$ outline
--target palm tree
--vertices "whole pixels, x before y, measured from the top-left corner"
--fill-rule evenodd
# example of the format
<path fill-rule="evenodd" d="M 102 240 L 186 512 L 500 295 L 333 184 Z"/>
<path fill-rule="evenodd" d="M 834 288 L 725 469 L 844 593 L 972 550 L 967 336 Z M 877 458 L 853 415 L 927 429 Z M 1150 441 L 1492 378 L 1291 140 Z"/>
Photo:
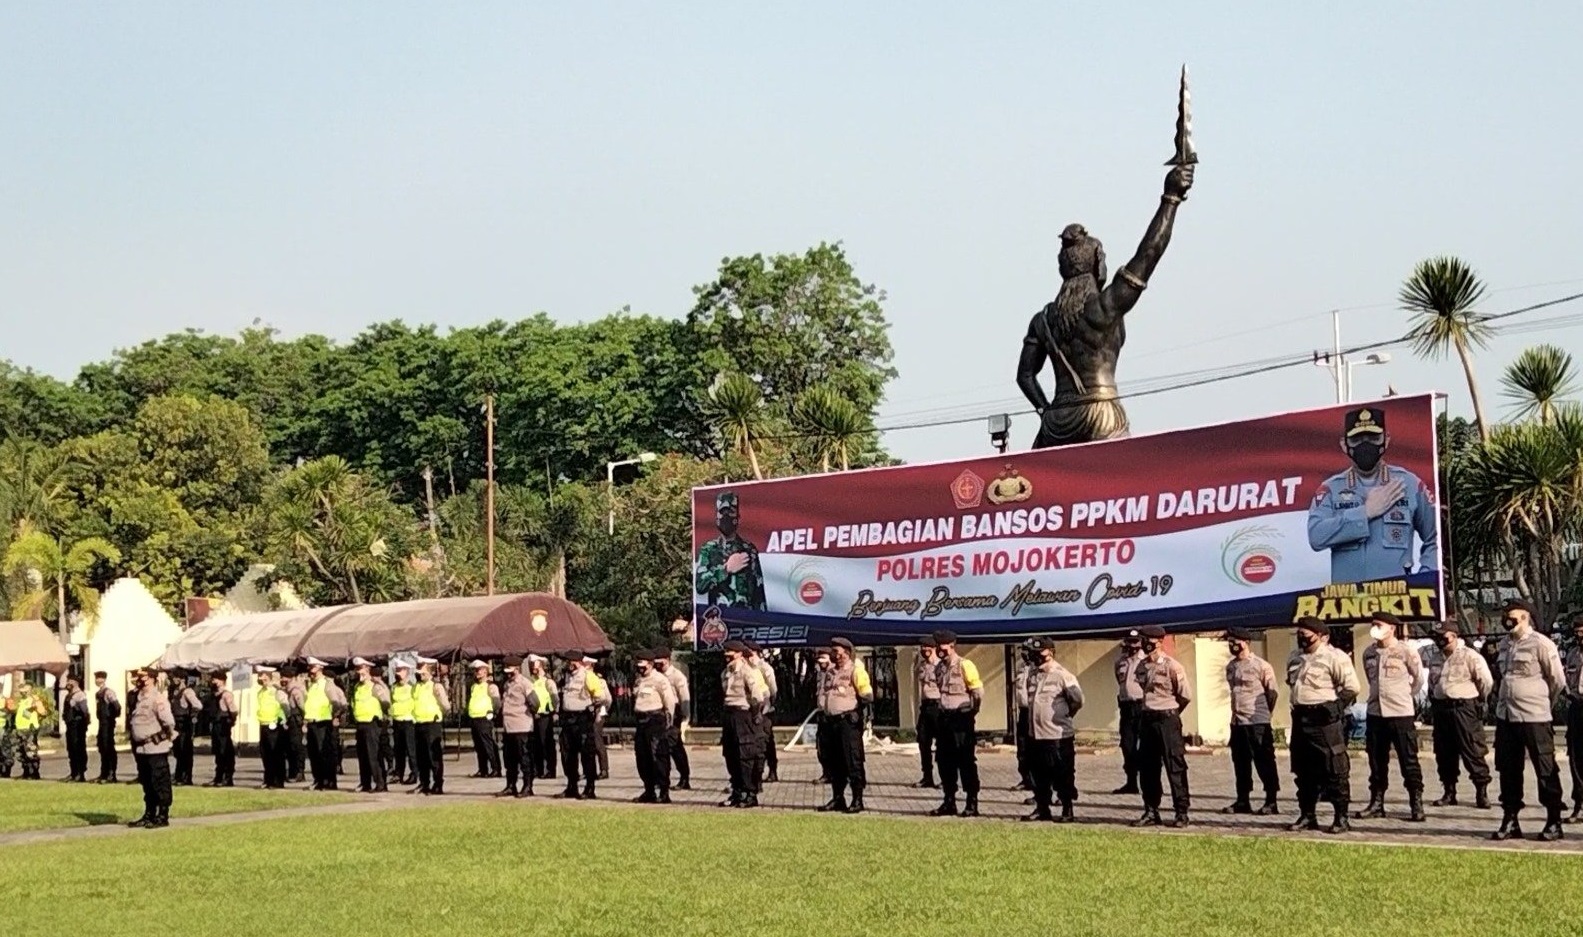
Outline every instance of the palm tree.
<path fill-rule="evenodd" d="M 1412 318 L 1408 337 L 1419 356 L 1439 358 L 1454 348 L 1461 361 L 1468 386 L 1481 439 L 1488 440 L 1490 435 L 1474 371 L 1471 348 L 1483 348 L 1493 331 L 1475 307 L 1486 290 L 1469 265 L 1456 257 L 1440 256 L 1421 261 L 1399 291 L 1399 301 Z"/>
<path fill-rule="evenodd" d="M 707 409 L 710 422 L 728 443 L 747 457 L 755 479 L 762 479 L 763 476 L 754 442 L 761 434 L 767 420 L 762 391 L 752 379 L 740 373 L 720 373 L 709 389 Z"/>
<path fill-rule="evenodd" d="M 1508 367 L 1502 379 L 1504 390 L 1503 395 L 1513 401 L 1514 415 L 1519 421 L 1537 417 L 1541 422 L 1550 423 L 1556 415 L 1557 404 L 1577 392 L 1576 375 L 1571 355 L 1557 346 L 1543 344 L 1525 349 Z"/>
<path fill-rule="evenodd" d="M 321 585 L 322 597 L 333 601 L 361 603 L 369 599 L 386 599 L 403 597 L 405 548 L 415 531 L 415 521 L 394 505 L 389 496 L 353 470 L 337 455 L 310 461 L 279 478 L 266 497 L 264 507 L 269 526 L 268 551 L 288 563 L 297 563 Z"/>
<path fill-rule="evenodd" d="M 850 466 L 851 455 L 872 428 L 866 416 L 848 399 L 828 385 L 815 385 L 799 397 L 793 411 L 793 419 L 798 428 L 810 437 L 814 454 L 819 458 L 822 472 L 829 472 L 833 461 L 839 463 L 841 470 L 846 471 Z"/>
<path fill-rule="evenodd" d="M 535 546 L 548 576 L 544 591 L 565 599 L 568 579 L 568 553 L 586 531 L 590 515 L 590 503 L 585 489 L 575 485 L 562 484 L 547 496 L 527 489 L 517 489 L 505 512 L 527 541 Z"/>
<path fill-rule="evenodd" d="M 49 447 L 33 441 L 17 438 L 10 438 L 0 443 L 0 531 L 5 535 L 13 534 L 19 522 L 28 521 L 37 529 L 54 530 L 70 493 L 70 486 L 81 466 L 70 458 L 62 448 Z"/>
<path fill-rule="evenodd" d="M 58 631 L 64 634 L 68 609 L 74 607 L 85 615 L 91 629 L 95 627 L 100 595 L 90 582 L 89 575 L 98 563 L 116 564 L 122 556 L 115 546 L 102 538 L 90 537 L 66 546 L 24 519 L 19 525 L 17 537 L 6 550 L 3 563 L 6 575 L 24 577 L 27 590 L 12 601 L 11 615 L 23 619 L 53 617 Z"/>

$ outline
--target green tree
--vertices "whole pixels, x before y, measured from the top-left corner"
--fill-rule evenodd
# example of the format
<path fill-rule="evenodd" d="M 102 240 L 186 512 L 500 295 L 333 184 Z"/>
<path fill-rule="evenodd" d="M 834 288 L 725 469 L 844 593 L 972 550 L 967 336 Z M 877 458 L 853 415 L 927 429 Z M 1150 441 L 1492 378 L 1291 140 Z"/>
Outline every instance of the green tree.
<path fill-rule="evenodd" d="M 829 385 L 817 385 L 802 394 L 797 400 L 793 412 L 793 424 L 804 436 L 822 472 L 829 472 L 833 461 L 843 471 L 849 470 L 853 459 L 873 433 L 872 422 L 854 404 Z"/>
<path fill-rule="evenodd" d="M 69 503 L 74 477 L 82 467 L 72 459 L 67 450 L 20 437 L 13 437 L 0 442 L 0 541 L 14 533 L 19 523 L 25 521 L 46 532 L 57 532 Z"/>
<path fill-rule="evenodd" d="M 1439 359 L 1453 349 L 1459 357 L 1469 390 L 1481 439 L 1488 440 L 1490 435 L 1474 370 L 1472 348 L 1483 348 L 1493 331 L 1476 307 L 1485 292 L 1485 287 L 1469 265 L 1456 257 L 1440 256 L 1421 261 L 1399 291 L 1402 308 L 1410 314 L 1409 338 L 1419 356 Z"/>
<path fill-rule="evenodd" d="M 53 445 L 77 435 L 92 431 L 103 420 L 103 407 L 96 397 L 46 375 L 0 360 L 0 440 L 13 439 L 39 442 L 46 445 Z"/>
<path fill-rule="evenodd" d="M 1545 423 L 1551 422 L 1555 417 L 1558 405 L 1577 393 L 1577 377 L 1571 355 L 1557 346 L 1542 344 L 1524 349 L 1508 367 L 1502 379 L 1503 393 L 1512 402 L 1515 419 L 1522 420 L 1536 418 Z"/>
<path fill-rule="evenodd" d="M 753 380 L 739 373 L 721 373 L 709 389 L 707 395 L 706 413 L 715 430 L 725 439 L 731 450 L 739 453 L 747 459 L 754 479 L 763 479 L 763 475 L 754 441 L 770 426 L 770 418 L 765 409 L 761 390 Z"/>
<path fill-rule="evenodd" d="M 82 612 L 92 627 L 96 622 L 100 594 L 94 583 L 93 574 L 98 564 L 113 565 L 120 561 L 120 553 L 114 546 L 102 539 L 89 538 L 66 545 L 25 521 L 4 554 L 4 570 L 7 576 L 21 576 L 27 588 L 12 600 L 11 615 L 19 619 L 45 618 L 54 620 L 58 631 L 64 633 L 69 612 L 74 609 Z"/>

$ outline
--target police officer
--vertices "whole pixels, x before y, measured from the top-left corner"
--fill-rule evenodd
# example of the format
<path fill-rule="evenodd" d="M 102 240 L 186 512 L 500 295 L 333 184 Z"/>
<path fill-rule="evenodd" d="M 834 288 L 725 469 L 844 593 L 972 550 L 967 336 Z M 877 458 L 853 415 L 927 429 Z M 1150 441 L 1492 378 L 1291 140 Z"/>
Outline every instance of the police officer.
<path fill-rule="evenodd" d="M 310 677 L 301 692 L 301 700 L 298 704 L 302 711 L 307 733 L 307 747 L 313 779 L 312 790 L 338 790 L 337 719 L 347 706 L 345 694 L 324 672 L 326 664 L 317 658 L 309 658 L 307 662 Z"/>
<path fill-rule="evenodd" d="M 937 786 L 934 779 L 934 745 L 938 730 L 940 706 L 940 692 L 936 674 L 937 658 L 937 646 L 932 636 L 926 636 L 921 640 L 916 673 L 917 692 L 919 705 L 916 721 L 916 733 L 920 756 L 921 780 L 913 787 L 931 789 Z"/>
<path fill-rule="evenodd" d="M 1075 733 L 1073 718 L 1085 704 L 1078 678 L 1055 660 L 1056 641 L 1047 638 L 1035 643 L 1036 666 L 1032 671 L 1028 690 L 1029 740 L 1029 758 L 1033 779 L 1034 811 L 1021 819 L 1025 821 L 1055 821 L 1051 811 L 1052 801 L 1058 797 L 1062 808 L 1058 822 L 1074 822 L 1073 804 L 1076 798 L 1075 773 Z"/>
<path fill-rule="evenodd" d="M 413 706 L 413 691 L 412 668 L 406 659 L 394 662 L 395 681 L 390 685 L 390 718 L 392 731 L 393 763 L 392 781 L 398 784 L 411 785 L 416 783 L 416 737 Z"/>
<path fill-rule="evenodd" d="M 1365 744 L 1369 763 L 1370 800 L 1367 807 L 1354 816 L 1359 819 L 1376 819 L 1385 817 L 1384 798 L 1388 785 L 1391 752 L 1395 752 L 1410 805 L 1409 822 L 1424 822 L 1423 779 L 1418 753 L 1416 714 L 1417 693 L 1422 681 L 1422 666 L 1420 656 L 1400 640 L 1404 625 L 1391 613 L 1379 612 L 1372 617 L 1370 635 L 1373 642 L 1363 655 L 1365 675 L 1369 685 Z"/>
<path fill-rule="evenodd" d="M 280 688 L 287 696 L 287 743 L 285 751 L 287 763 L 287 778 L 290 783 L 303 783 L 309 763 L 307 752 L 307 733 L 302 708 L 306 683 L 294 667 L 288 665 L 280 668 Z"/>
<path fill-rule="evenodd" d="M 357 790 L 363 793 L 384 793 L 387 789 L 387 777 L 384 763 L 380 755 L 380 743 L 390 699 L 388 688 L 373 679 L 373 662 L 359 656 L 352 661 L 357 679 L 351 697 L 351 713 L 355 731 L 355 748 L 359 769 L 359 783 Z"/>
<path fill-rule="evenodd" d="M 1571 628 L 1573 643 L 1565 659 L 1565 683 L 1567 699 L 1567 750 L 1572 786 L 1573 811 L 1566 822 L 1570 824 L 1583 821 L 1583 614 L 1578 614 L 1572 621 Z"/>
<path fill-rule="evenodd" d="M 15 742 L 14 719 L 15 699 L 10 696 L 0 698 L 0 779 L 10 779 L 15 763 Z"/>
<path fill-rule="evenodd" d="M 433 678 L 434 668 L 438 662 L 431 657 L 417 657 L 418 672 L 413 691 L 413 715 L 416 741 L 415 762 L 418 784 L 417 792 L 424 795 L 443 795 L 444 768 L 443 753 L 443 721 L 451 706 L 446 686 Z"/>
<path fill-rule="evenodd" d="M 1227 814 L 1254 814 L 1262 816 L 1278 814 L 1277 798 L 1279 783 L 1271 720 L 1271 714 L 1278 698 L 1276 678 L 1272 665 L 1251 651 L 1251 643 L 1257 635 L 1245 629 L 1229 629 L 1226 636 L 1230 657 L 1225 670 L 1231 705 L 1230 748 L 1234 769 L 1236 792 L 1235 801 L 1221 812 Z M 1251 798 L 1255 768 L 1264 791 L 1264 804 L 1256 810 L 1252 807 Z"/>
<path fill-rule="evenodd" d="M 263 772 L 263 789 L 284 789 L 287 778 L 288 725 L 287 720 L 288 696 L 277 684 L 278 675 L 274 667 L 259 666 L 254 669 L 256 682 L 254 711 L 259 731 L 259 751 Z"/>
<path fill-rule="evenodd" d="M 695 593 L 710 605 L 763 611 L 766 607 L 764 579 L 757 546 L 739 535 L 740 508 L 738 494 L 727 490 L 716 496 L 717 528 L 721 535 L 701 545 L 695 564 Z"/>
<path fill-rule="evenodd" d="M 496 796 L 501 797 L 524 797 L 533 795 L 533 781 L 537 770 L 532 760 L 531 742 L 533 725 L 533 714 L 537 707 L 533 685 L 521 672 L 522 658 L 513 656 L 502 660 L 506 680 L 500 694 L 501 698 L 500 708 L 504 742 L 504 766 L 506 785 Z"/>
<path fill-rule="evenodd" d="M 1171 792 L 1174 814 L 1171 826 L 1188 826 L 1190 801 L 1185 748 L 1180 716 L 1192 699 L 1185 670 L 1179 662 L 1164 653 L 1162 647 L 1166 634 L 1161 626 L 1148 626 L 1140 630 L 1144 657 L 1138 662 L 1136 679 L 1144 692 L 1139 720 L 1139 778 L 1145 813 L 1132 825 L 1141 827 L 1162 825 L 1159 809 L 1162 793 L 1160 776 L 1163 767 Z"/>
<path fill-rule="evenodd" d="M 107 685 L 107 672 L 95 671 L 94 678 L 96 688 L 95 697 L 96 743 L 100 766 L 100 771 L 95 783 L 115 783 L 118 765 L 118 755 L 115 743 L 115 727 L 122 714 L 121 705 L 114 690 Z"/>
<path fill-rule="evenodd" d="M 500 756 L 494 732 L 494 719 L 500 708 L 500 691 L 490 680 L 490 666 L 486 661 L 474 659 L 470 664 L 473 674 L 473 681 L 469 687 L 467 708 L 477 769 L 470 777 L 477 778 L 492 778 L 501 776 Z"/>
<path fill-rule="evenodd" d="M 87 735 L 90 713 L 86 695 L 76 677 L 67 677 L 66 682 L 66 699 L 62 713 L 69 764 L 69 782 L 82 783 L 87 782 L 86 773 L 88 764 Z"/>
<path fill-rule="evenodd" d="M 1424 569 L 1438 569 L 1436 508 L 1428 487 L 1413 473 L 1382 461 L 1389 444 L 1383 409 L 1364 407 L 1346 412 L 1341 446 L 1353 466 L 1327 479 L 1320 487 L 1309 509 L 1308 534 L 1312 550 L 1331 550 L 1332 582 L 1357 582 L 1401 577 L 1412 570 L 1416 562 Z M 1421 542 L 1418 552 L 1413 551 L 1413 537 L 1416 532 Z"/>
<path fill-rule="evenodd" d="M 13 743 L 23 780 L 41 780 L 40 770 L 39 735 L 43 720 L 48 711 L 46 704 L 33 686 L 25 680 L 21 680 L 9 708 L 13 727 Z"/>
<path fill-rule="evenodd" d="M 1503 821 L 1491 839 L 1502 840 L 1522 837 L 1518 816 L 1523 807 L 1525 759 L 1532 761 L 1540 800 L 1547 812 L 1547 820 L 1538 838 L 1542 842 L 1562 839 L 1563 796 L 1559 770 L 1554 754 L 1553 704 L 1565 685 L 1564 669 L 1554 642 L 1536 629 L 1537 615 L 1532 604 L 1520 599 L 1507 603 L 1503 614 L 1508 633 L 1500 642 L 1500 670 L 1503 676 L 1496 705 L 1495 767 L 1499 775 Z"/>
<path fill-rule="evenodd" d="M 976 759 L 976 733 L 975 720 L 983 701 L 983 684 L 975 665 L 957 653 L 957 639 L 953 632 L 941 629 L 932 634 L 941 656 L 936 666 L 936 680 L 941 692 L 940 729 L 937 745 L 943 799 L 941 805 L 931 812 L 932 816 L 958 816 L 957 795 L 959 781 L 966 799 L 960 815 L 966 817 L 978 817 L 979 774 Z"/>
<path fill-rule="evenodd" d="M 564 653 L 568 666 L 561 689 L 560 711 L 561 723 L 561 755 L 566 784 L 565 791 L 557 797 L 572 799 L 594 799 L 596 795 L 596 754 L 594 748 L 594 713 L 599 707 L 608 705 L 611 700 L 607 686 L 585 662 L 585 656 L 579 649 Z M 578 781 L 583 780 L 583 789 L 579 794 Z"/>
<path fill-rule="evenodd" d="M 640 650 L 635 655 L 636 679 L 632 687 L 635 728 L 634 744 L 637 770 L 645 791 L 634 801 L 640 803 L 671 803 L 667 751 L 670 722 L 676 710 L 677 700 L 672 682 L 653 668 L 655 656 L 654 651 Z"/>
<path fill-rule="evenodd" d="M 818 701 L 821 713 L 819 736 L 827 754 L 822 759 L 832 790 L 832 799 L 819 810 L 858 813 L 865 809 L 863 797 L 866 786 L 866 770 L 864 744 L 864 717 L 873 697 L 871 682 L 865 668 L 856 662 L 852 641 L 838 636 L 831 641 L 832 664 L 819 673 Z M 847 801 L 846 790 L 850 785 L 851 799 Z"/>
<path fill-rule="evenodd" d="M 1039 652 L 1036 648 L 1038 642 L 1034 639 L 1027 639 L 1019 648 L 1013 672 L 1013 698 L 1016 716 L 1014 740 L 1019 781 L 1011 790 L 1033 791 L 1033 779 L 1029 757 L 1029 687 Z M 1030 796 L 1028 803 L 1034 801 Z"/>
<path fill-rule="evenodd" d="M 767 688 L 767 696 L 764 708 L 762 730 L 766 739 L 764 763 L 767 769 L 765 783 L 775 783 L 779 782 L 777 752 L 778 748 L 773 731 L 774 723 L 775 701 L 778 694 L 778 682 L 774 668 L 765 657 L 762 648 L 754 641 L 746 640 L 747 658 L 759 673 Z"/>
<path fill-rule="evenodd" d="M 1117 689 L 1119 739 L 1126 779 L 1124 784 L 1111 792 L 1115 795 L 1137 794 L 1138 750 L 1138 726 L 1142 708 L 1143 689 L 1136 681 L 1137 665 L 1142 660 L 1141 637 L 1138 631 L 1134 630 L 1122 639 L 1115 665 Z"/>
<path fill-rule="evenodd" d="M 128 723 L 128 730 L 144 798 L 145 810 L 143 817 L 128 824 L 132 828 L 154 828 L 168 826 L 172 792 L 169 755 L 173 736 L 177 729 L 167 695 L 158 691 L 152 670 L 136 671 L 138 692 Z"/>
<path fill-rule="evenodd" d="M 194 749 L 196 718 L 205 705 L 189 682 L 185 673 L 173 672 L 169 688 L 171 709 L 176 722 L 176 735 L 173 741 L 174 768 L 173 783 L 177 786 L 189 786 L 193 784 Z M 210 698 L 208 715 L 212 732 L 214 723 L 218 716 L 215 707 L 218 702 L 217 696 Z"/>
<path fill-rule="evenodd" d="M 690 686 L 686 673 L 674 665 L 670 648 L 662 647 L 655 650 L 655 668 L 670 681 L 677 700 L 676 708 L 667 732 L 667 764 L 663 766 L 668 780 L 671 765 L 675 766 L 678 773 L 678 781 L 672 787 L 677 790 L 690 790 L 690 764 L 683 740 L 683 728 L 690 718 Z"/>
<path fill-rule="evenodd" d="M 826 646 L 814 649 L 815 661 L 813 675 L 813 684 L 815 693 L 813 719 L 816 731 L 815 738 L 815 751 L 821 772 L 815 784 L 827 784 L 834 768 L 831 753 L 831 742 L 830 731 L 825 727 L 824 700 L 822 694 L 824 687 L 824 674 L 833 667 L 833 650 Z"/>
<path fill-rule="evenodd" d="M 605 727 L 608 714 L 608 703 L 603 703 L 595 708 L 591 742 L 595 757 L 598 780 L 607 780 L 609 776 L 607 742 Z M 598 667 L 599 663 L 597 659 L 591 656 L 585 655 L 583 662 L 585 668 L 603 680 L 603 676 L 599 674 Z"/>
<path fill-rule="evenodd" d="M 1483 707 L 1493 688 L 1493 679 L 1484 658 L 1462 639 L 1456 621 L 1448 620 L 1435 625 L 1434 646 L 1425 648 L 1423 654 L 1429 689 L 1435 760 L 1445 794 L 1431 805 L 1439 807 L 1456 805 L 1460 762 L 1464 765 L 1475 788 L 1475 806 L 1479 809 L 1489 809 L 1488 788 L 1491 778 L 1483 729 Z"/>
<path fill-rule="evenodd" d="M 1316 813 L 1318 801 L 1323 796 L 1334 808 L 1334 818 L 1328 832 L 1340 834 L 1351 830 L 1347 812 L 1350 799 L 1349 773 L 1350 763 L 1343 732 L 1342 715 L 1355 700 L 1360 689 L 1352 658 L 1329 644 L 1329 627 L 1313 616 L 1300 618 L 1296 634 L 1297 648 L 1287 661 L 1286 678 L 1291 691 L 1293 730 L 1289 747 L 1299 804 L 1299 817 L 1288 829 L 1295 831 L 1320 829 Z"/>
<path fill-rule="evenodd" d="M 531 653 L 528 659 L 531 679 L 537 704 L 534 714 L 533 743 L 533 757 L 537 766 L 537 777 L 543 779 L 555 779 L 557 758 L 555 735 L 556 721 L 555 714 L 559 698 L 558 686 L 547 672 L 547 658 Z"/>
<path fill-rule="evenodd" d="M 210 719 L 210 734 L 211 750 L 214 760 L 214 776 L 207 786 L 214 787 L 233 787 L 236 753 L 233 736 L 233 730 L 237 717 L 238 709 L 231 691 L 226 688 L 227 674 L 221 670 L 210 674 L 213 704 Z M 177 723 L 178 740 L 182 731 L 179 717 Z M 187 751 L 191 750 L 190 739 L 187 744 Z M 191 687 L 186 687 L 187 692 L 191 692 Z"/>
<path fill-rule="evenodd" d="M 740 640 L 730 639 L 723 644 L 726 665 L 722 672 L 722 696 L 725 714 L 722 736 L 722 751 L 730 781 L 730 797 L 719 806 L 749 808 L 758 807 L 760 768 L 763 758 L 762 710 L 768 698 L 768 689 L 760 672 L 746 660 L 747 646 Z"/>

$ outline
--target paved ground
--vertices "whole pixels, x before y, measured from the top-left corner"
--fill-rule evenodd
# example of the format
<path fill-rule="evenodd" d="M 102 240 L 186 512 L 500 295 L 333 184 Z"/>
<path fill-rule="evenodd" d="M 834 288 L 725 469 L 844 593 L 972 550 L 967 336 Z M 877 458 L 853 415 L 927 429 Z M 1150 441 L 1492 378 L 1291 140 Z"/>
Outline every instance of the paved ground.
<path fill-rule="evenodd" d="M 1394 789 L 1387 796 L 1388 819 L 1354 822 L 1354 833 L 1335 837 L 1320 833 L 1287 833 L 1284 827 L 1296 817 L 1284 751 L 1279 753 L 1283 771 L 1279 818 L 1220 815 L 1235 793 L 1229 756 L 1222 752 L 1189 755 L 1195 829 L 1199 834 L 1284 836 L 1324 841 L 1572 853 L 1583 853 L 1583 825 L 1568 827 L 1568 838 L 1553 845 L 1531 841 L 1542 825 L 1542 809 L 1532 805 L 1525 811 L 1524 825 L 1529 841 L 1492 843 L 1486 837 L 1499 823 L 1499 808 L 1481 812 L 1470 807 L 1430 808 L 1427 824 L 1406 823 L 1406 796 L 1393 772 Z M 1123 780 L 1119 753 L 1109 750 L 1079 754 L 1077 773 L 1080 796 L 1077 808 L 1079 823 L 1124 827 L 1140 814 L 1141 804 L 1135 796 L 1113 796 L 1109 792 Z M 920 776 L 916 753 L 869 753 L 867 764 L 870 786 L 866 800 L 873 814 L 921 817 L 940 802 L 938 792 L 911 788 Z M 172 826 L 196 826 L 243 822 L 261 818 L 362 812 L 438 803 L 433 799 L 402 792 L 362 796 L 346 804 L 196 818 L 181 818 L 181 788 L 176 789 Z M 1025 793 L 1009 789 L 1017 781 L 1013 753 L 1001 750 L 979 753 L 983 785 L 980 821 L 930 819 L 926 822 L 978 822 L 1011 820 L 1026 814 Z M 811 810 L 828 800 L 828 787 L 812 783 L 821 773 L 811 752 L 780 753 L 780 783 L 767 785 L 761 803 L 772 809 Z M 678 804 L 707 809 L 722 799 L 726 783 L 723 763 L 717 749 L 691 748 L 694 790 L 672 794 Z M 503 785 L 499 780 L 466 778 L 476 765 L 470 752 L 447 760 L 447 796 L 440 800 L 487 799 Z M 597 784 L 600 801 L 625 802 L 641 792 L 630 749 L 610 748 L 611 779 Z M 0 846 L 130 832 L 123 825 L 0 835 Z M 1353 758 L 1352 788 L 1355 799 L 1367 801 L 1367 768 L 1361 756 Z M 256 757 L 238 761 L 238 785 L 257 785 L 262 775 Z M 541 779 L 532 803 L 549 803 L 565 782 Z M 65 760 L 50 756 L 43 765 L 45 778 L 65 776 Z M 208 758 L 200 753 L 194 772 L 200 784 L 212 773 Z M 1138 835 L 1192 835 L 1192 831 L 1146 830 Z M 349 748 L 346 763 L 356 784 L 356 765 Z M 1471 786 L 1464 777 L 1460 792 L 1471 802 Z M 70 799 L 74 787 L 60 784 L 60 797 Z M 1537 805 L 1530 773 L 1528 803 Z M 1431 783 L 1428 800 L 1439 795 L 1438 783 Z M 1321 819 L 1328 823 L 1328 807 L 1321 807 Z M 129 811 L 139 807 L 129 796 Z M 1423 763 L 1433 777 L 1432 762 Z"/>

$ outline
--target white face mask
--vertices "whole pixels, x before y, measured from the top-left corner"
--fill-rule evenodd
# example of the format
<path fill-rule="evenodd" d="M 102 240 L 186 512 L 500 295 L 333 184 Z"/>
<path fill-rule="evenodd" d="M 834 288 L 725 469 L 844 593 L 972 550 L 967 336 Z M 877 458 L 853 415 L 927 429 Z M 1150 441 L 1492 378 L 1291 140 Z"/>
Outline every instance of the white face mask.
<path fill-rule="evenodd" d="M 1382 641 L 1384 637 L 1392 632 L 1390 626 L 1376 624 L 1371 627 L 1369 632 L 1371 639 L 1377 642 Z"/>

